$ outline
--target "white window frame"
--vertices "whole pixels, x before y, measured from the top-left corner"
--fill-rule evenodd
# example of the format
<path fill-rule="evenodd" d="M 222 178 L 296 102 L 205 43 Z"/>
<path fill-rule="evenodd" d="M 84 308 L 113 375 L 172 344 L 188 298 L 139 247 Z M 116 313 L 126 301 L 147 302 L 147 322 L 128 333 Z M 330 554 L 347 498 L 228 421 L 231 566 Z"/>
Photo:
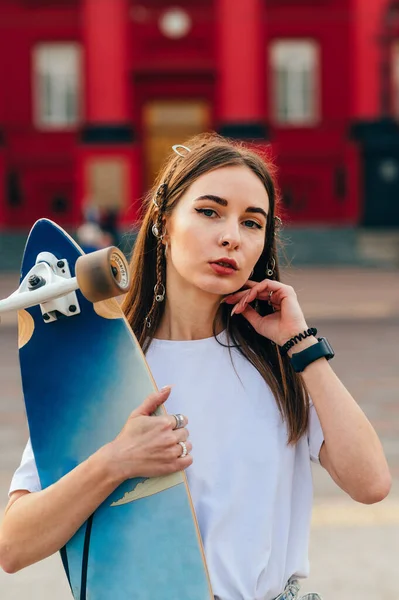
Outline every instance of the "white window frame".
<path fill-rule="evenodd" d="M 315 40 L 300 38 L 291 39 L 280 38 L 272 41 L 270 45 L 271 101 L 273 122 L 279 126 L 309 127 L 316 126 L 320 121 L 320 91 L 321 87 L 320 68 L 320 46 Z"/>
<path fill-rule="evenodd" d="M 33 112 L 35 125 L 38 129 L 49 130 L 61 130 L 76 129 L 82 121 L 83 90 L 82 73 L 83 58 L 81 44 L 74 42 L 44 42 L 36 45 L 33 49 Z M 68 101 L 72 103 L 72 108 L 68 106 Z"/>

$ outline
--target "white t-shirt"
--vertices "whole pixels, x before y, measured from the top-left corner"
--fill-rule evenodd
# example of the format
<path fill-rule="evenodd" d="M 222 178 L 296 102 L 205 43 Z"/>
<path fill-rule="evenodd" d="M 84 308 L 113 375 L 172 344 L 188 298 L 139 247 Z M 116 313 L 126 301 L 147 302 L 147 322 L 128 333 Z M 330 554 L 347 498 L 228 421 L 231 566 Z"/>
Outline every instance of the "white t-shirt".
<path fill-rule="evenodd" d="M 217 600 L 271 600 L 281 593 L 290 577 L 304 578 L 309 574 L 308 549 L 313 493 L 310 459 L 317 462 L 324 436 L 314 406 L 311 406 L 308 433 L 294 446 L 287 446 L 287 430 L 270 389 L 255 368 L 235 348 L 231 349 L 234 368 L 228 350 L 212 338 L 193 341 L 175 341 L 153 340 L 147 354 L 147 359 L 158 386 L 174 385 L 166 406 L 169 413 L 187 414 L 194 462 L 186 471 L 202 537 L 213 590 Z M 13 477 L 10 492 L 20 489 L 39 491 L 41 487 L 30 443 L 28 443 L 19 468 Z M 217 338 L 225 344 L 226 334 L 222 333 Z"/>

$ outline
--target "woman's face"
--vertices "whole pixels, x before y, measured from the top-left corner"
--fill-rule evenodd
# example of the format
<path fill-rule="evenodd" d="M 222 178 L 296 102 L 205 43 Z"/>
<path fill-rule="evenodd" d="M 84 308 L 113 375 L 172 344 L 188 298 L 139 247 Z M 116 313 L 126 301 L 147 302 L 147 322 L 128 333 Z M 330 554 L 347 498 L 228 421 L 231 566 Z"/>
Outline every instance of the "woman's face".
<path fill-rule="evenodd" d="M 188 283 L 204 291 L 220 295 L 228 294 L 242 287 L 248 279 L 264 248 L 267 217 L 269 209 L 269 199 L 264 186 L 259 178 L 247 167 L 224 167 L 205 174 L 198 178 L 181 198 L 172 213 L 166 220 L 166 235 L 164 240 L 168 242 L 167 263 L 167 277 L 175 273 Z"/>

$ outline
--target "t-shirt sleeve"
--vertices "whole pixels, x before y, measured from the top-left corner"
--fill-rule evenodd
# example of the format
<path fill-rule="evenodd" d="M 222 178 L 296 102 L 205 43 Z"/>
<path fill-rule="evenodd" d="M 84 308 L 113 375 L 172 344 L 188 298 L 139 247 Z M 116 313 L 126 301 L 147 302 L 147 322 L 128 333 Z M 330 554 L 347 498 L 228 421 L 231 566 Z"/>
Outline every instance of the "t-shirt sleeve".
<path fill-rule="evenodd" d="M 324 436 L 318 416 L 315 408 L 311 400 L 309 406 L 308 436 L 308 442 L 311 460 L 316 463 L 320 464 L 319 457 L 320 450 L 322 445 L 324 441 Z"/>
<path fill-rule="evenodd" d="M 12 479 L 9 491 L 9 497 L 12 492 L 19 490 L 26 490 L 30 492 L 37 492 L 42 490 L 41 485 L 36 464 L 30 439 L 29 439 L 22 456 L 21 464 L 16 471 Z"/>

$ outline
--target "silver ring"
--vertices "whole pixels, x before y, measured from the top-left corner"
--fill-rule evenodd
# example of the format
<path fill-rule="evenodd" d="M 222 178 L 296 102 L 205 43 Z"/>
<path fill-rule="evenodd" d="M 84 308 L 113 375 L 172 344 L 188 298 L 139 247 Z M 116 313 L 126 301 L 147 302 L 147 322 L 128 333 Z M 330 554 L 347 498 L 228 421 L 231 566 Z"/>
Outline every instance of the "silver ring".
<path fill-rule="evenodd" d="M 269 291 L 268 297 L 269 295 L 269 299 L 268 301 L 269 305 L 272 305 L 271 300 L 272 296 L 274 293 L 274 291 Z"/>
<path fill-rule="evenodd" d="M 186 153 L 190 153 L 191 152 L 190 148 L 180 144 L 179 144 L 172 146 L 173 151 L 180 156 L 184 158 L 186 155 L 181 153 L 178 149 L 178 148 L 182 148 L 188 152 Z"/>
<path fill-rule="evenodd" d="M 182 455 L 181 453 L 180 458 L 184 458 L 188 453 L 187 447 L 185 442 L 178 442 L 179 446 L 180 444 L 183 450 Z"/>
<path fill-rule="evenodd" d="M 184 416 L 181 414 L 173 414 L 174 417 L 176 421 L 176 425 L 174 429 L 179 429 L 184 427 Z"/>

